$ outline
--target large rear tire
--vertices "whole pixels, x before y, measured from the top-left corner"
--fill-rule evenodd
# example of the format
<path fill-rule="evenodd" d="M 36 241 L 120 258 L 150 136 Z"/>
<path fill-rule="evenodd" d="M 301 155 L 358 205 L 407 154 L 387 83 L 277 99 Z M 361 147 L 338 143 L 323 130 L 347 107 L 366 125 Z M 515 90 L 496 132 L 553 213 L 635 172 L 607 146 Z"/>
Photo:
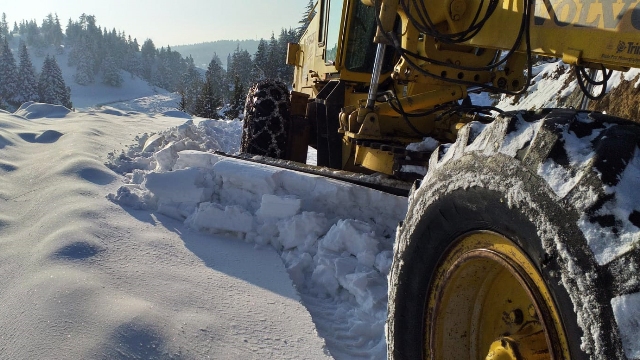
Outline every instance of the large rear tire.
<path fill-rule="evenodd" d="M 254 85 L 250 90 L 246 100 L 242 139 L 241 144 L 241 151 L 245 153 L 267 156 L 280 159 L 286 158 L 287 139 L 290 113 L 290 99 L 287 87 L 283 82 L 272 80 L 264 80 Z"/>
<path fill-rule="evenodd" d="M 631 209 L 615 209 L 618 196 L 610 190 L 623 181 L 626 168 L 633 162 L 640 162 L 640 127 L 613 117 L 571 111 L 556 110 L 539 113 L 508 114 L 486 126 L 473 123 L 462 129 L 456 143 L 434 152 L 428 173 L 421 185 L 412 192 L 407 218 L 399 228 L 389 280 L 389 309 L 387 328 L 388 355 L 390 359 L 427 359 L 484 358 L 488 355 L 497 356 L 498 352 L 529 358 L 620 359 L 637 344 L 616 324 L 625 315 L 613 310 L 614 299 L 640 292 L 640 280 L 633 273 L 640 263 L 639 228 L 640 203 Z M 614 240 L 636 238 L 624 246 Z M 600 240 L 614 236 L 611 244 Z M 531 332 L 543 336 L 531 337 Z"/>

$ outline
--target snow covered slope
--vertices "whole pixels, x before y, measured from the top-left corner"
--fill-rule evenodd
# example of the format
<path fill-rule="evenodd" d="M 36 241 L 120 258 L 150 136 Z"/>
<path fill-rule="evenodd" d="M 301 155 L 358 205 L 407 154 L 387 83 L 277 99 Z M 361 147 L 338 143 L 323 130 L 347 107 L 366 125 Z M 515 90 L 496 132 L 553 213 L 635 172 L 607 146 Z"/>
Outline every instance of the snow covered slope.
<path fill-rule="evenodd" d="M 108 86 L 102 83 L 102 73 L 97 75 L 93 84 L 84 86 L 75 83 L 74 76 L 76 72 L 76 68 L 68 65 L 68 60 L 69 50 L 62 54 L 57 54 L 55 48 L 51 47 L 43 53 L 54 57 L 61 70 L 66 85 L 71 88 L 71 98 L 74 108 L 79 109 L 87 109 L 103 105 L 107 105 L 113 103 L 117 103 L 155 96 L 164 99 L 163 103 L 163 107 L 160 111 L 167 110 L 176 106 L 178 101 L 178 96 L 163 89 L 152 86 L 144 80 L 125 71 L 121 70 L 121 74 L 123 82 L 121 87 L 114 87 Z M 30 58 L 38 74 L 41 70 L 45 57 L 37 57 L 33 49 L 29 49 Z M 18 53 L 19 37 L 15 36 L 10 43 L 10 47 L 17 62 L 18 60 Z M 157 108 L 149 110 L 159 110 Z"/>

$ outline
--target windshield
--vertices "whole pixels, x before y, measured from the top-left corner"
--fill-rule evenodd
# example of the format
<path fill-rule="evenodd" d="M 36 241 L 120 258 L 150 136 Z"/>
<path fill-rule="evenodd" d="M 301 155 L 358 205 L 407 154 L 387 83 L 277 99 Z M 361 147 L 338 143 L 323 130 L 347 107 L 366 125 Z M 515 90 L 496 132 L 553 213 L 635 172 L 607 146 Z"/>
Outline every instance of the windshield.
<path fill-rule="evenodd" d="M 364 72 L 368 73 L 372 72 L 374 63 L 377 44 L 373 43 L 373 39 L 375 35 L 377 27 L 375 18 L 376 14 L 374 8 L 365 5 L 358 1 L 355 7 L 355 11 L 351 23 L 349 34 L 349 38 L 346 45 L 346 57 L 345 66 L 347 70 L 355 72 Z M 386 51 L 382 72 L 385 73 L 391 70 L 393 63 L 394 51 Z"/>
<path fill-rule="evenodd" d="M 331 0 L 329 3 L 327 29 L 327 37 L 325 61 L 330 64 L 335 64 L 337 52 L 342 11 L 342 0 Z"/>

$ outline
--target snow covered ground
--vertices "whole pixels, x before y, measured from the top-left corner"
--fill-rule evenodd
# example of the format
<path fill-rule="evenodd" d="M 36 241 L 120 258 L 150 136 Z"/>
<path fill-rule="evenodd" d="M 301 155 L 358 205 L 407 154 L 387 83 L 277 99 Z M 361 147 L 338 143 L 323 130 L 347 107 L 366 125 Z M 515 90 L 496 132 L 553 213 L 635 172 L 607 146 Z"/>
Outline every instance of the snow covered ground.
<path fill-rule="evenodd" d="M 108 193 L 115 192 L 122 183 L 120 177 L 104 165 L 111 150 L 121 149 L 142 130 L 157 131 L 184 123 L 184 118 L 170 116 L 120 113 L 114 109 L 82 113 L 69 113 L 58 107 L 35 104 L 21 110 L 20 116 L 0 112 L 0 274 L 0 359 L 175 358 L 286 358 L 291 359 L 328 357 L 324 341 L 318 335 L 308 311 L 303 305 L 276 251 L 267 247 L 257 249 L 248 243 L 189 230 L 180 222 L 159 214 L 122 207 L 105 199 Z"/>

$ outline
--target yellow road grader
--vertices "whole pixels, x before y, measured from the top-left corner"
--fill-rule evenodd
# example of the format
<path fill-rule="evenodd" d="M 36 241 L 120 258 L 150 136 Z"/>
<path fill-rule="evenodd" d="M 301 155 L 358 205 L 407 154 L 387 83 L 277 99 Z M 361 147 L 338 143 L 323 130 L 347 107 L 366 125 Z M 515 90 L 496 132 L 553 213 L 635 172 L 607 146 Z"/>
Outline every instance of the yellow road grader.
<path fill-rule="evenodd" d="M 640 330 L 621 324 L 639 316 L 625 314 L 623 304 L 640 305 L 640 203 L 632 202 L 634 192 L 640 192 L 640 125 L 627 120 L 583 110 L 589 100 L 601 98 L 613 71 L 624 71 L 640 66 L 640 4 L 634 0 L 319 0 L 310 18 L 310 24 L 298 44 L 290 44 L 286 62 L 295 67 L 293 85 L 266 80 L 255 85 L 247 97 L 242 148 L 243 152 L 304 163 L 309 145 L 317 149 L 317 166 L 367 174 L 385 174 L 390 178 L 414 182 L 409 192 L 409 211 L 398 228 L 389 283 L 387 337 L 389 359 L 619 359 L 640 357 Z M 522 96 L 531 85 L 534 63 L 558 58 L 571 67 L 585 100 L 577 108 L 528 110 L 504 112 L 494 107 L 475 105 L 470 94 L 485 92 Z"/>

